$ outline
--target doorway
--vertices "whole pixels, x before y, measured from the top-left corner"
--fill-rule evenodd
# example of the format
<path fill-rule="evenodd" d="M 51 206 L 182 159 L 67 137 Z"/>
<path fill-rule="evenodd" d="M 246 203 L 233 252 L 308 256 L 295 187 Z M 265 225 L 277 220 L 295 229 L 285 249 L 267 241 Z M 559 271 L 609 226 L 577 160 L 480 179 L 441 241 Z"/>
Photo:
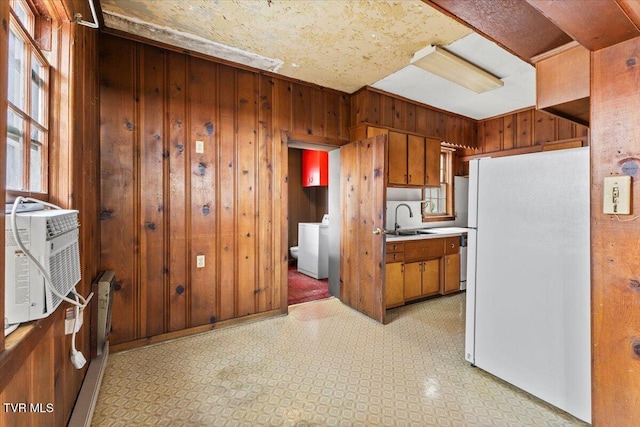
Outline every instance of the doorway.
<path fill-rule="evenodd" d="M 330 247 L 330 242 L 339 240 L 339 229 L 335 240 L 332 236 L 336 235 L 337 222 L 327 221 L 327 215 L 330 219 L 330 206 L 339 198 L 332 194 L 340 189 L 335 179 L 327 180 L 321 185 L 310 185 L 303 170 L 303 157 L 307 157 L 306 162 L 320 152 L 327 162 L 324 173 L 339 173 L 339 151 L 337 146 L 289 140 L 287 149 L 288 159 L 288 222 L 287 226 L 288 232 L 289 261 L 287 270 L 287 300 L 290 305 L 322 299 L 335 295 L 330 289 L 330 276 L 339 277 L 339 272 L 335 271 L 335 262 L 329 263 Z M 329 161 L 326 152 L 334 150 L 330 156 L 333 160 Z M 336 157 L 338 162 L 336 167 Z M 331 198 L 334 202 L 330 203 Z"/>

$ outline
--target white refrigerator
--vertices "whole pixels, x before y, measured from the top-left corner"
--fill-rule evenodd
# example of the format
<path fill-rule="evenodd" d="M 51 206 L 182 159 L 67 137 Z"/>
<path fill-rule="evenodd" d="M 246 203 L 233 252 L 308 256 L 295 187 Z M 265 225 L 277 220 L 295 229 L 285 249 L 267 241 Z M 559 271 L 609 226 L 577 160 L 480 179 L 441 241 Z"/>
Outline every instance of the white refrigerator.
<path fill-rule="evenodd" d="M 587 422 L 591 422 L 590 286 L 589 191 L 590 184 L 588 147 L 497 158 L 482 158 L 470 162 L 469 198 L 468 267 L 466 305 L 465 358 L 472 364 Z"/>

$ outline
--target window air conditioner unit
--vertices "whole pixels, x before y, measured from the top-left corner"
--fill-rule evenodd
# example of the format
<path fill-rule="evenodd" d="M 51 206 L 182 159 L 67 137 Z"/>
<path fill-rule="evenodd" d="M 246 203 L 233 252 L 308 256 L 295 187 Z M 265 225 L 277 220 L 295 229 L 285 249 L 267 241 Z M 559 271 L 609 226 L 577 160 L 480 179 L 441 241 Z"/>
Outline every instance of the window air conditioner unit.
<path fill-rule="evenodd" d="M 78 237 L 79 233 L 78 211 L 59 209 L 16 213 L 16 223 L 20 239 L 28 251 L 38 260 L 50 278 L 53 286 L 61 295 L 67 295 L 81 279 Z M 49 289 L 42 274 L 35 265 L 19 247 L 16 242 L 12 228 L 10 215 L 7 215 L 5 223 L 5 325 L 26 322 L 46 317 L 58 307 L 62 300 Z"/>

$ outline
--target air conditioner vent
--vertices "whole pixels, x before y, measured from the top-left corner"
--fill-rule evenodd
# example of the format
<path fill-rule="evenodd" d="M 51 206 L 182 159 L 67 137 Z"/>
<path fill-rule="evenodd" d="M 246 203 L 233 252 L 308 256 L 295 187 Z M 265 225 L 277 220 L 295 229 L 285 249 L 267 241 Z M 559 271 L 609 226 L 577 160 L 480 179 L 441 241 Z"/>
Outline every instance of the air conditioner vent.
<path fill-rule="evenodd" d="M 71 230 L 78 228 L 80 224 L 78 220 L 77 213 L 73 212 L 68 214 L 56 216 L 48 218 L 46 223 L 47 231 L 47 237 L 51 238 L 64 233 Z"/>
<path fill-rule="evenodd" d="M 79 282 L 81 277 L 79 257 L 79 246 L 77 241 L 76 241 L 49 257 L 50 275 L 54 288 L 64 296 Z M 61 299 L 52 293 L 53 306 L 57 306 Z"/>

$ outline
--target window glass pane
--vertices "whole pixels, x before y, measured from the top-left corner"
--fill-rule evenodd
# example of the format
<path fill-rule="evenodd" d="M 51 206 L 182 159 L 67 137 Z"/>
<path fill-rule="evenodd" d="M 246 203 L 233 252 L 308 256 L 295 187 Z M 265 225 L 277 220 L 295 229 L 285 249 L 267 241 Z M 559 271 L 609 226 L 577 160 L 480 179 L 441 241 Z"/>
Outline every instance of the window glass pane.
<path fill-rule="evenodd" d="M 7 188 L 15 190 L 23 190 L 23 156 L 24 120 L 9 109 L 7 121 L 7 163 L 6 184 Z"/>
<path fill-rule="evenodd" d="M 31 127 L 30 164 L 29 187 L 30 191 L 41 192 L 42 190 L 42 181 L 43 145 L 43 134 L 41 130 L 33 126 Z"/>
<path fill-rule="evenodd" d="M 31 27 L 30 13 L 28 13 L 24 5 L 19 1 L 14 1 L 12 7 L 14 12 L 22 24 L 27 30 L 31 35 L 33 31 Z"/>
<path fill-rule="evenodd" d="M 25 105 L 24 66 L 25 62 L 25 46 L 23 41 L 11 30 L 9 37 L 9 59 L 8 88 L 8 100 L 24 111 Z"/>
<path fill-rule="evenodd" d="M 45 124 L 45 71 L 46 69 L 34 55 L 32 55 L 31 84 L 31 116 L 34 120 L 43 125 Z"/>

